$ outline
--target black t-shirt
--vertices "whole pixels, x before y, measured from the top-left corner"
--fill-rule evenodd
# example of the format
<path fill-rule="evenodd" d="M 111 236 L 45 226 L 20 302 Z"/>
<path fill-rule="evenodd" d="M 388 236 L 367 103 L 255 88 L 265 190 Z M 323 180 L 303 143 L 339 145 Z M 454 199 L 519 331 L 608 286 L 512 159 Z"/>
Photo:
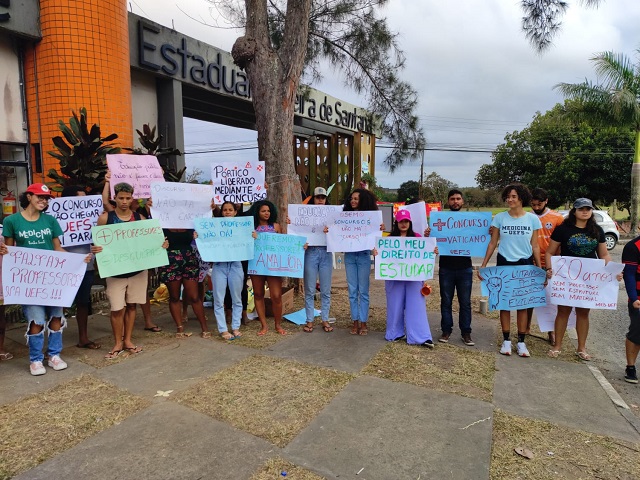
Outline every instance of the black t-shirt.
<path fill-rule="evenodd" d="M 191 249 L 191 243 L 193 240 L 193 229 L 189 229 L 182 231 L 172 231 L 169 229 L 163 229 L 164 234 L 168 241 L 169 245 L 168 250 L 177 250 L 186 251 Z"/>
<path fill-rule="evenodd" d="M 471 257 L 465 256 L 447 256 L 439 255 L 439 268 L 458 269 L 464 269 L 472 267 L 472 262 Z"/>
<path fill-rule="evenodd" d="M 597 225 L 598 235 L 594 237 L 592 233 L 583 228 L 578 228 L 577 226 L 564 223 L 555 229 L 551 235 L 551 239 L 560 243 L 560 254 L 563 256 L 568 256 L 586 258 L 598 258 L 597 254 L 598 244 L 606 242 L 603 229 Z"/>

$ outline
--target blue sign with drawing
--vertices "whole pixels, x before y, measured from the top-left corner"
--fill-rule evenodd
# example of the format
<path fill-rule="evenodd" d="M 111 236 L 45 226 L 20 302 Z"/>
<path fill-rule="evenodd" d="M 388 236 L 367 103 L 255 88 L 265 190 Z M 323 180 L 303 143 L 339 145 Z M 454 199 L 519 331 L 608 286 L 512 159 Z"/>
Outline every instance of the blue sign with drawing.
<path fill-rule="evenodd" d="M 490 238 L 489 230 L 492 219 L 491 212 L 458 212 L 432 211 L 430 215 L 431 232 L 430 236 L 438 239 L 437 244 L 440 255 L 456 256 L 484 257 Z"/>
<path fill-rule="evenodd" d="M 524 266 L 511 266 L 489 267 L 480 269 L 480 274 L 483 279 L 481 283 L 482 295 L 489 297 L 488 306 L 489 310 L 519 310 L 546 305 L 546 297 L 544 289 L 546 274 L 545 270 L 530 265 Z"/>

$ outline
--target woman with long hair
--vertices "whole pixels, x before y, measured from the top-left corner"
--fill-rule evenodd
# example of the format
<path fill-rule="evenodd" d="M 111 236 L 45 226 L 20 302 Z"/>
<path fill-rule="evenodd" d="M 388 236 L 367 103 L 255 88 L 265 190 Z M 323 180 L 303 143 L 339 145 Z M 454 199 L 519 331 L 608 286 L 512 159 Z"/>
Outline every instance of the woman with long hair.
<path fill-rule="evenodd" d="M 553 275 L 551 257 L 559 253 L 563 256 L 586 258 L 599 258 L 605 260 L 605 264 L 611 261 L 606 245 L 604 231 L 596 222 L 593 216 L 593 205 L 591 200 L 587 198 L 578 198 L 563 223 L 555 229 L 551 235 L 550 244 L 546 251 L 545 263 L 548 279 Z M 589 308 L 575 307 L 576 315 L 576 328 L 578 347 L 575 353 L 580 359 L 588 361 L 593 358 L 586 352 L 586 343 L 589 327 Z M 555 343 L 547 354 L 554 359 L 561 353 L 560 349 L 566 330 L 569 316 L 573 307 L 558 304 L 554 327 Z M 618 280 L 622 279 L 620 273 Z"/>

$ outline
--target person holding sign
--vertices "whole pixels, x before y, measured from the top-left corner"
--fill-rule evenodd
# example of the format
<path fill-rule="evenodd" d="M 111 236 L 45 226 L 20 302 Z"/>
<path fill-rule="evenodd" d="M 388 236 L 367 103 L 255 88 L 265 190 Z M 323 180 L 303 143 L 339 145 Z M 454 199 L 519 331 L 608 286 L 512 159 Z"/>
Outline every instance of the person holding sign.
<path fill-rule="evenodd" d="M 596 222 L 593 216 L 593 205 L 591 200 L 586 198 L 580 198 L 575 201 L 566 219 L 553 231 L 546 253 L 547 278 L 552 278 L 551 257 L 559 252 L 562 256 L 586 258 L 599 258 L 605 260 L 605 264 L 611 261 L 606 245 L 604 231 Z M 576 354 L 582 360 L 589 361 L 593 358 L 586 351 L 586 343 L 589 327 L 589 308 L 575 307 L 576 315 L 576 328 L 578 347 Z M 558 304 L 555 322 L 555 343 L 547 354 L 554 358 L 558 356 L 566 330 L 569 316 L 573 307 Z"/>
<path fill-rule="evenodd" d="M 369 294 L 371 263 L 371 250 L 364 250 L 355 252 L 346 252 L 344 257 L 347 283 L 348 287 L 351 316 L 353 323 L 350 334 L 355 335 L 368 335 L 367 323 L 369 314 Z M 363 188 L 357 188 L 345 199 L 343 211 L 378 211 L 377 200 L 373 193 Z M 380 230 L 384 230 L 384 224 L 380 225 Z"/>
<path fill-rule="evenodd" d="M 286 335 L 286 331 L 281 327 L 282 319 L 282 278 L 277 276 L 271 276 L 250 274 L 254 293 L 255 309 L 261 324 L 261 328 L 257 335 L 265 335 L 268 329 L 266 320 L 265 293 L 265 282 L 267 283 L 270 293 L 275 325 L 275 330 L 282 335 Z M 280 225 L 277 222 L 277 210 L 274 204 L 267 200 L 260 200 L 253 205 L 254 226 L 256 232 L 278 233 L 282 233 Z"/>
<path fill-rule="evenodd" d="M 385 339 L 389 341 L 397 341 L 406 338 L 408 344 L 421 345 L 433 350 L 434 346 L 428 321 L 425 300 L 421 292 L 423 282 L 417 281 L 385 280 L 385 288 L 387 303 L 387 319 Z M 414 232 L 410 212 L 406 210 L 399 210 L 396 214 L 394 224 L 390 236 L 403 237 L 420 237 L 420 233 Z M 373 254 L 377 255 L 375 248 Z"/>
<path fill-rule="evenodd" d="M 524 207 L 529 205 L 531 194 L 527 187 L 516 182 L 504 188 L 502 194 L 502 200 L 506 202 L 509 209 L 496 215 L 491 223 L 492 229 L 491 238 L 481 268 L 485 268 L 494 251 L 498 246 L 497 266 L 541 265 L 539 246 L 537 238 L 541 223 L 537 216 L 524 210 Z M 516 310 L 518 334 L 517 352 L 520 357 L 531 357 L 525 343 L 527 320 L 527 308 Z M 512 348 L 510 338 L 510 310 L 500 310 L 500 319 L 503 336 L 503 342 L 499 352 L 504 355 L 511 355 Z M 483 280 L 482 276 L 478 270 L 478 279 Z"/>
<path fill-rule="evenodd" d="M 3 227 L 4 244 L 0 245 L 0 255 L 8 254 L 7 246 L 24 247 L 45 250 L 65 251 L 61 246 L 59 237 L 63 236 L 63 232 L 57 220 L 44 212 L 51 197 L 51 192 L 45 184 L 37 183 L 29 186 L 25 192 L 21 194 L 19 200 L 23 211 L 9 216 L 4 220 Z M 23 313 L 28 323 L 26 338 L 29 349 L 30 373 L 35 376 L 47 373 L 43 364 L 44 331 L 46 327 L 48 334 L 48 366 L 55 370 L 62 370 L 67 368 L 67 363 L 59 357 L 63 347 L 62 338 L 62 333 L 66 325 L 62 307 L 56 306 L 22 305 Z M 94 257 L 89 253 L 85 259 L 88 264 Z"/>

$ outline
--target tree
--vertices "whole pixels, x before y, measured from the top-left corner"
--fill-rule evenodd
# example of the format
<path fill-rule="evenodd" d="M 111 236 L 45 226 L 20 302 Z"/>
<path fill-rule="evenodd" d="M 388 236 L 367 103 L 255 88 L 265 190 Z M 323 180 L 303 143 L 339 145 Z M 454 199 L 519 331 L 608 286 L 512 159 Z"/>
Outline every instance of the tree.
<path fill-rule="evenodd" d="M 397 75 L 403 66 L 404 59 L 396 43 L 396 35 L 389 30 L 385 20 L 376 16 L 376 8 L 385 5 L 388 0 L 277 0 L 244 0 L 244 11 L 238 1 L 211 1 L 233 24 L 245 27 L 245 34 L 236 40 L 231 52 L 236 64 L 246 70 L 252 89 L 252 99 L 256 117 L 259 157 L 267 163 L 269 183 L 269 195 L 281 211 L 286 211 L 286 205 L 300 200 L 300 188 L 291 157 L 295 98 L 304 69 L 314 80 L 320 77 L 320 59 L 326 59 L 332 67 L 343 72 L 346 84 L 359 92 L 365 92 L 369 100 L 369 109 L 381 120 L 383 133 L 396 146 L 385 161 L 392 171 L 407 157 L 415 158 L 425 144 L 424 136 L 414 112 L 417 102 L 416 92 Z"/>
<path fill-rule="evenodd" d="M 560 18 L 566 11 L 568 7 L 568 3 L 562 0 L 522 0 L 521 4 L 525 14 L 522 20 L 522 27 L 526 37 L 538 52 L 542 52 L 550 47 L 553 38 L 560 28 L 561 24 Z M 601 0 L 580 0 L 580 3 L 588 7 L 595 6 L 601 3 Z"/>
<path fill-rule="evenodd" d="M 410 180 L 409 181 L 402 183 L 398 189 L 397 194 L 397 198 L 399 202 L 403 202 L 409 199 L 420 197 L 419 196 L 420 185 L 418 181 Z"/>
<path fill-rule="evenodd" d="M 492 154 L 493 163 L 481 166 L 475 179 L 481 189 L 501 190 L 507 184 L 518 181 L 532 187 L 543 188 L 549 192 L 551 208 L 580 197 L 588 197 L 595 201 L 609 204 L 616 198 L 624 207 L 628 206 L 630 191 L 629 175 L 633 149 L 634 135 L 629 128 L 597 127 L 568 115 L 567 111 L 575 108 L 574 102 L 566 101 L 564 105 L 559 104 L 544 114 L 537 113 L 529 126 L 521 131 L 515 131 L 505 136 L 505 143 L 498 145 Z"/>
<path fill-rule="evenodd" d="M 580 84 L 561 83 L 555 86 L 567 98 L 576 99 L 568 113 L 578 119 L 588 119 L 595 124 L 607 126 L 613 126 L 632 129 L 635 135 L 635 146 L 630 178 L 630 216 L 631 222 L 630 233 L 635 234 L 637 230 L 640 204 L 640 61 L 635 64 L 625 54 L 618 54 L 609 51 L 598 54 L 590 60 L 594 62 L 596 72 L 603 82 L 599 84 L 586 81 Z M 640 48 L 635 52 L 640 56 Z"/>
<path fill-rule="evenodd" d="M 447 193 L 453 188 L 457 187 L 456 184 L 440 176 L 434 171 L 427 176 L 423 183 L 423 197 L 428 201 L 440 202 L 444 206 L 447 202 Z"/>

